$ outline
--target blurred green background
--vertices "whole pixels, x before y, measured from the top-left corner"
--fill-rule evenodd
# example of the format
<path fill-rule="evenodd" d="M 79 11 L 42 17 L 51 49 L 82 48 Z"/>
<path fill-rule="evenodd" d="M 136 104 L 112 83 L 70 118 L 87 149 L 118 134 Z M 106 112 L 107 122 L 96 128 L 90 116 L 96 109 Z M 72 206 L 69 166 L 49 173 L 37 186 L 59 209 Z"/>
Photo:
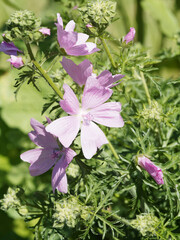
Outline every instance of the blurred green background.
<path fill-rule="evenodd" d="M 31 130 L 30 124 L 30 118 L 34 118 L 40 121 L 44 121 L 44 116 L 41 116 L 42 107 L 44 102 L 42 96 L 45 97 L 50 93 L 48 86 L 43 82 L 38 82 L 41 92 L 35 91 L 31 85 L 24 84 L 16 99 L 14 93 L 14 85 L 18 70 L 10 68 L 7 55 L 0 53 L 0 148 L 0 199 L 7 190 L 8 186 L 21 186 L 26 190 L 26 194 L 30 193 L 36 190 L 51 190 L 50 181 L 50 173 L 34 178 L 29 175 L 28 168 L 28 164 L 24 163 L 20 160 L 19 156 L 23 149 L 33 148 L 33 144 L 28 139 L 27 133 Z M 109 26 L 107 30 L 111 33 L 113 37 L 120 39 L 128 32 L 130 27 L 135 27 L 136 31 L 136 35 L 135 42 L 140 42 L 147 50 L 150 55 L 155 55 L 166 49 L 166 57 L 159 67 L 159 74 L 163 77 L 177 79 L 180 75 L 180 70 L 179 66 L 180 60 L 179 56 L 180 50 L 176 43 L 174 36 L 180 29 L 180 0 L 117 0 L 117 16 L 119 19 Z M 57 1 L 51 0 L 0 0 L 0 43 L 2 39 L 1 35 L 5 29 L 5 23 L 13 11 L 26 9 L 34 11 L 37 17 L 42 17 L 42 26 L 47 26 L 54 29 L 54 22 L 56 19 L 56 13 L 64 11 L 69 13 L 67 18 L 76 20 L 79 17 L 78 10 L 73 10 L 73 6 L 81 6 L 86 1 L 77 1 L 61 0 Z M 0 240 L 9 240 L 32 239 L 32 234 L 28 229 L 26 223 L 13 211 L 8 210 L 8 215 L 0 210 Z M 39 46 L 42 50 L 48 48 L 48 40 Z M 16 44 L 21 49 L 25 50 L 24 45 L 20 42 Z M 35 52 L 38 46 L 34 46 Z"/>

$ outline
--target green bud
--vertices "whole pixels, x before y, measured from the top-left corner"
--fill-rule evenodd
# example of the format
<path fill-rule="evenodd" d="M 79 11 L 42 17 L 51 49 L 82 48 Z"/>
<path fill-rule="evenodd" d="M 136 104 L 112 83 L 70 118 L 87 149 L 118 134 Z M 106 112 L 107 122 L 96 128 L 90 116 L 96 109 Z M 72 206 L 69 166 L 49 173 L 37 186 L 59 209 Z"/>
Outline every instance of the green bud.
<path fill-rule="evenodd" d="M 26 206 L 20 206 L 18 209 L 19 214 L 22 216 L 26 216 L 28 214 L 28 210 Z"/>
<path fill-rule="evenodd" d="M 82 8 L 79 9 L 80 12 L 82 16 L 83 22 L 84 20 L 85 25 L 90 24 L 97 29 L 96 35 L 101 34 L 108 26 L 112 21 L 116 13 L 116 2 L 114 2 L 107 0 L 96 0 L 98 1 L 94 1 L 88 2 L 86 6 Z M 95 33 L 95 29 L 93 28 L 92 27 L 93 33 Z"/>
<path fill-rule="evenodd" d="M 10 41 L 18 39 L 21 39 L 28 42 L 37 41 L 41 40 L 42 36 L 43 37 L 41 33 L 38 31 L 40 27 L 41 23 L 41 20 L 38 18 L 36 18 L 34 13 L 30 11 L 26 10 L 22 11 L 17 11 L 12 14 L 9 20 L 8 20 L 6 24 L 7 26 L 7 32 L 6 30 L 4 39 L 7 41 Z"/>
<path fill-rule="evenodd" d="M 88 211 L 88 207 L 80 204 L 77 198 L 76 198 L 72 196 L 70 198 L 61 200 L 62 201 L 56 202 L 55 203 L 54 208 L 54 212 L 53 216 L 54 222 L 53 227 L 64 227 L 65 225 L 71 228 L 74 228 L 79 221 L 82 220 L 84 220 L 83 221 L 88 219 L 90 215 Z"/>
<path fill-rule="evenodd" d="M 151 213 L 144 213 L 140 215 L 137 215 L 136 219 L 131 221 L 131 225 L 135 228 L 139 230 L 143 236 L 144 236 L 149 233 L 154 234 L 155 234 L 156 230 L 156 229 L 158 226 L 160 222 L 160 220 L 155 216 Z"/>
<path fill-rule="evenodd" d="M 68 167 L 66 172 L 69 176 L 73 176 L 71 177 L 75 178 L 79 176 L 80 169 L 78 165 L 76 164 L 71 163 Z"/>
<path fill-rule="evenodd" d="M 161 122 L 163 119 L 163 114 L 162 107 L 154 100 L 149 108 L 144 107 L 144 108 L 140 113 L 139 111 L 138 115 L 146 120 L 155 120 Z"/>
<path fill-rule="evenodd" d="M 8 194 L 4 194 L 4 198 L 0 200 L 1 205 L 1 209 L 5 211 L 6 211 L 10 208 L 17 208 L 21 206 L 21 203 L 19 198 L 18 198 L 22 193 L 22 192 L 20 188 L 16 188 L 15 190 L 9 187 L 7 193 Z"/>

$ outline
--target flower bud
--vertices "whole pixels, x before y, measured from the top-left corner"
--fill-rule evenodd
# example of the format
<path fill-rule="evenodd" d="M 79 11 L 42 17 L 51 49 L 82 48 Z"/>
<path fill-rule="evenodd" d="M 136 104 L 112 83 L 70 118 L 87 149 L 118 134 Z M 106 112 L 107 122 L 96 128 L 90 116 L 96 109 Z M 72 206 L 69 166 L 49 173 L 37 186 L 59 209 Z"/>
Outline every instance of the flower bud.
<path fill-rule="evenodd" d="M 125 37 L 124 36 L 123 43 L 125 40 L 127 45 L 129 42 L 134 40 L 135 34 L 136 33 L 135 28 L 131 27 L 130 30 Z"/>
<path fill-rule="evenodd" d="M 10 41 L 14 40 L 15 39 L 21 39 L 26 41 L 29 42 L 37 40 L 37 35 L 35 40 L 34 34 L 35 34 L 40 31 L 38 29 L 40 28 L 41 20 L 38 18 L 36 18 L 34 13 L 30 11 L 26 10 L 22 10 L 24 11 L 17 11 L 13 13 L 9 19 L 6 24 L 7 26 L 7 30 L 5 33 L 4 39 Z M 39 38 L 38 40 L 42 38 L 42 34 L 39 34 Z"/>
<path fill-rule="evenodd" d="M 107 0 L 95 0 L 97 1 L 92 1 L 88 2 L 86 6 L 82 8 L 78 9 L 81 13 L 83 20 L 85 23 L 85 25 L 90 24 L 95 27 L 97 28 L 97 34 L 99 34 L 103 32 L 108 26 L 112 21 L 116 13 L 116 2 L 114 2 Z"/>
<path fill-rule="evenodd" d="M 137 215 L 136 219 L 132 220 L 131 223 L 132 226 L 140 231 L 143 236 L 144 236 L 148 233 L 151 232 L 151 233 L 155 233 L 156 228 L 159 224 L 160 221 L 156 216 L 155 217 L 153 213 L 142 213 L 144 214 Z"/>
<path fill-rule="evenodd" d="M 50 35 L 51 33 L 50 34 L 50 29 L 48 28 L 42 27 L 44 28 L 39 29 L 39 33 L 40 32 L 44 35 Z"/>
<path fill-rule="evenodd" d="M 19 68 L 23 66 L 24 64 L 22 58 L 23 57 L 18 57 L 11 55 L 11 58 L 6 61 L 9 61 L 12 66 L 16 68 Z"/>
<path fill-rule="evenodd" d="M 140 166 L 148 172 L 156 182 L 156 183 L 160 185 L 163 184 L 164 184 L 163 178 L 163 174 L 161 169 L 151 162 L 148 158 L 143 155 L 140 155 L 137 157 L 138 161 L 138 165 Z"/>
<path fill-rule="evenodd" d="M 26 216 L 28 213 L 28 208 L 25 206 L 20 206 L 18 209 L 19 214 L 22 216 Z"/>
<path fill-rule="evenodd" d="M 8 194 L 4 194 L 4 198 L 1 200 L 0 201 L 1 205 L 1 209 L 5 211 L 6 211 L 10 208 L 15 208 L 20 207 L 21 204 L 19 198 L 17 197 L 21 194 L 21 190 L 20 188 L 16 188 L 15 190 L 9 187 L 7 193 Z"/>

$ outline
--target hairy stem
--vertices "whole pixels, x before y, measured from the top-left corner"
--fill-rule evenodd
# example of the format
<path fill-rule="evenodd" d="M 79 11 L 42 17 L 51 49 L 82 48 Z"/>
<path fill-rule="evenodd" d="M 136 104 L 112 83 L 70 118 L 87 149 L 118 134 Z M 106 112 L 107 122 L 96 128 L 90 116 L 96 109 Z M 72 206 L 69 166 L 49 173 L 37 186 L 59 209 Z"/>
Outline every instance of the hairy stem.
<path fill-rule="evenodd" d="M 118 161 L 119 159 L 118 154 L 116 152 L 113 146 L 110 141 L 110 140 L 107 141 L 109 142 L 108 146 L 112 152 L 114 156 Z"/>
<path fill-rule="evenodd" d="M 116 65 L 109 50 L 107 45 L 104 39 L 102 38 L 100 38 L 103 46 L 106 52 L 113 67 L 116 68 Z"/>
<path fill-rule="evenodd" d="M 143 72 L 140 72 L 141 79 L 144 87 L 147 98 L 149 105 L 151 105 L 151 99 L 148 88 L 146 82 L 146 80 L 145 80 Z"/>
<path fill-rule="evenodd" d="M 27 50 L 31 60 L 35 66 L 41 74 L 44 79 L 48 82 L 51 87 L 62 100 L 63 98 L 63 94 L 55 84 L 49 76 L 43 69 L 35 59 L 35 58 L 32 51 L 31 47 L 29 43 L 25 43 L 26 45 Z"/>

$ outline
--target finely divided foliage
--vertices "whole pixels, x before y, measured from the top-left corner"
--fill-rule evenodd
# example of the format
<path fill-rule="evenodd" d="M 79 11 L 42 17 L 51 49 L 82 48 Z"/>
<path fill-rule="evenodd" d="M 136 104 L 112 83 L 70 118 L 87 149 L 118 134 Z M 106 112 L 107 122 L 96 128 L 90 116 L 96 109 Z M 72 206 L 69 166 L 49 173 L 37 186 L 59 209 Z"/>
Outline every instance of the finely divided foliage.
<path fill-rule="evenodd" d="M 103 1 L 97 0 L 84 5 L 79 1 L 80 6 L 74 6 L 71 11 L 79 11 L 83 20 L 76 27 L 84 26 L 84 33 L 74 32 L 75 26 L 75 21 L 68 18 L 69 4 L 64 13 L 57 13 L 57 21 L 55 25 L 57 32 L 57 37 L 50 39 L 51 44 L 47 54 L 34 54 L 31 48 L 33 42 L 47 41 L 50 35 L 55 34 L 53 29 L 41 26 L 40 21 L 29 11 L 18 11 L 11 16 L 7 23 L 7 30 L 3 35 L 4 40 L 0 46 L 0 50 L 10 56 L 9 63 L 20 72 L 15 84 L 16 94 L 25 82 L 31 83 L 41 94 L 42 90 L 38 83 L 44 79 L 51 91 L 50 95 L 46 95 L 43 109 L 38 111 L 49 116 L 43 124 L 31 117 L 30 123 L 33 130 L 28 135 L 33 143 L 22 147 L 21 159 L 29 164 L 29 173 L 37 183 L 34 187 L 36 191 L 26 193 L 26 187 L 23 182 L 16 189 L 10 188 L 0 201 L 2 210 L 14 209 L 27 221 L 35 220 L 35 224 L 32 228 L 35 240 L 70 239 L 123 239 L 127 240 L 148 239 L 179 239 L 180 186 L 179 167 L 179 139 L 178 130 L 180 126 L 179 121 L 179 80 L 167 80 L 159 77 L 157 72 L 160 63 L 165 55 L 161 54 L 155 58 L 151 58 L 144 48 L 135 42 L 135 28 L 131 27 L 129 32 L 119 40 L 114 41 L 116 51 L 108 47 L 105 40 L 114 40 L 105 30 L 115 17 L 116 3 L 108 0 Z M 24 52 L 16 47 L 12 41 L 21 40 L 26 48 Z M 50 177 L 52 188 L 48 185 Z M 67 23 L 64 29 L 63 22 Z M 91 38 L 88 43 L 89 34 Z"/>

